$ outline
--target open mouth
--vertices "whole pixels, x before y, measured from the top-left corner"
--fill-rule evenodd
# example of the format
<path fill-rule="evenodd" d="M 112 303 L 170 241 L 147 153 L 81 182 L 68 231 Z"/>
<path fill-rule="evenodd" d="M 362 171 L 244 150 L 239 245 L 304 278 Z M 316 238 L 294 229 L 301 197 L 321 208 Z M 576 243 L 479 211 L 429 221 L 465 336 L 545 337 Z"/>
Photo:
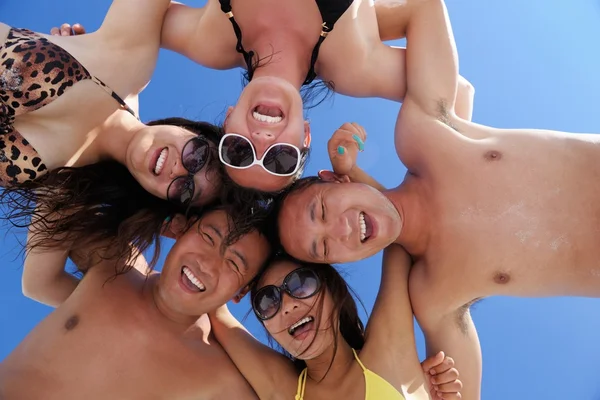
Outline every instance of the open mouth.
<path fill-rule="evenodd" d="M 161 149 L 157 156 L 155 156 L 155 160 L 152 162 L 153 166 L 152 170 L 154 174 L 158 176 L 162 171 L 165 165 L 168 155 L 168 148 L 166 147 L 162 149 Z"/>
<path fill-rule="evenodd" d="M 192 292 L 204 292 L 206 289 L 205 285 L 199 280 L 187 266 L 183 266 L 181 274 L 181 282 L 185 288 Z"/>
<path fill-rule="evenodd" d="M 288 328 L 288 333 L 295 338 L 297 338 L 301 335 L 310 331 L 314 323 L 314 317 L 310 316 L 307 316 L 298 321 Z"/>
<path fill-rule="evenodd" d="M 373 233 L 373 224 L 370 217 L 363 212 L 359 212 L 360 239 L 361 243 L 364 243 L 370 239 Z"/>
<path fill-rule="evenodd" d="M 282 110 L 278 107 L 269 106 L 263 105 L 257 105 L 253 110 L 252 115 L 254 119 L 260 122 L 270 124 L 276 124 L 282 121 L 284 117 Z"/>

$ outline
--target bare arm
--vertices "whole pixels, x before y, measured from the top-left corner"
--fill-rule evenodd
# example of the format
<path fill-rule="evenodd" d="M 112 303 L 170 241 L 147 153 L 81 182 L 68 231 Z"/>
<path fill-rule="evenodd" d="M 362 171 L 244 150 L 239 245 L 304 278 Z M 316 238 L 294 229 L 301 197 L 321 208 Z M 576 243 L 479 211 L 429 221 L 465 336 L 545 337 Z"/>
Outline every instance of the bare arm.
<path fill-rule="evenodd" d="M 383 267 L 380 288 L 366 331 L 365 345 L 360 355 L 366 367 L 379 374 L 404 394 L 407 399 L 427 399 L 429 396 L 416 349 L 412 311 L 408 293 L 408 276 L 411 264 L 410 257 L 400 245 L 392 245 L 385 249 L 383 257 Z"/>
<path fill-rule="evenodd" d="M 226 305 L 218 309 L 215 313 L 209 314 L 214 335 L 232 360 L 240 372 L 250 384 L 260 399 L 268 399 L 275 398 L 277 394 L 286 393 L 292 393 L 295 389 L 297 376 L 292 364 L 286 357 L 256 340 L 245 328 L 229 311 Z"/>
<path fill-rule="evenodd" d="M 406 101 L 414 102 L 425 113 L 436 117 L 445 110 L 449 112 L 454 110 L 457 94 L 458 72 L 458 58 L 453 34 L 445 5 L 443 0 L 406 0 L 411 10 L 411 15 L 407 29 L 407 55 L 406 59 L 407 89 Z"/>
<path fill-rule="evenodd" d="M 374 4 L 378 26 L 380 39 L 383 41 L 399 39 L 406 37 L 406 28 L 408 24 L 409 13 L 406 7 L 406 1 L 402 0 L 376 0 Z"/>
<path fill-rule="evenodd" d="M 442 350 L 451 355 L 454 360 L 456 368 L 460 371 L 461 379 L 463 386 L 461 392 L 463 400 L 480 400 L 482 369 L 482 359 L 480 345 L 476 329 L 471 318 L 468 306 L 446 315 L 441 315 L 434 310 L 421 307 L 419 299 L 414 303 L 414 311 L 420 326 L 425 334 L 427 354 L 432 355 Z M 428 301 L 423 298 L 423 302 Z"/>

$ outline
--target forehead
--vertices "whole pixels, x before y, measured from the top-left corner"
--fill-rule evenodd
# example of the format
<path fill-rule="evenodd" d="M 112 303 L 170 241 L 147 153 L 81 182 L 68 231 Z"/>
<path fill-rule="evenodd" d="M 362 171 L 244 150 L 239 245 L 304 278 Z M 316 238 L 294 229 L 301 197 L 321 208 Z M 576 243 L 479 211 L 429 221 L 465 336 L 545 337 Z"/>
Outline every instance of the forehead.
<path fill-rule="evenodd" d="M 302 267 L 302 266 L 298 264 L 288 260 L 279 260 L 269 265 L 259 282 L 259 288 L 268 285 L 281 285 L 285 277 L 291 272 Z"/>

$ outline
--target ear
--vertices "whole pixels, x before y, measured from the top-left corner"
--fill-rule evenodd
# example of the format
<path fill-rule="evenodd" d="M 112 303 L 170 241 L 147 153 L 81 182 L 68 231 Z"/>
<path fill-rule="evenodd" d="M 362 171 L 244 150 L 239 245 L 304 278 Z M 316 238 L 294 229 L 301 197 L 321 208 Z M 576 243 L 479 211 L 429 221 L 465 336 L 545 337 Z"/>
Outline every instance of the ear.
<path fill-rule="evenodd" d="M 238 304 L 246 295 L 249 291 L 250 289 L 248 285 L 245 286 L 245 287 L 239 290 L 233 298 L 232 301 L 236 304 Z"/>
<path fill-rule="evenodd" d="M 311 130 L 309 121 L 304 121 L 304 132 L 305 136 L 303 146 L 304 144 L 304 148 L 309 148 L 311 143 Z"/>
<path fill-rule="evenodd" d="M 225 119 L 223 123 L 223 129 L 227 130 L 226 129 L 227 121 L 230 115 L 234 110 L 234 108 L 233 106 L 229 106 L 226 113 Z"/>
<path fill-rule="evenodd" d="M 188 222 L 185 216 L 181 214 L 176 214 L 173 218 L 170 224 L 169 229 L 174 236 L 175 240 L 176 239 L 180 237 L 185 233 Z"/>
<path fill-rule="evenodd" d="M 319 178 L 324 181 L 328 182 L 337 183 L 348 183 L 350 182 L 350 178 L 346 175 L 336 174 L 335 172 L 327 170 L 322 170 L 318 172 L 318 174 Z"/>

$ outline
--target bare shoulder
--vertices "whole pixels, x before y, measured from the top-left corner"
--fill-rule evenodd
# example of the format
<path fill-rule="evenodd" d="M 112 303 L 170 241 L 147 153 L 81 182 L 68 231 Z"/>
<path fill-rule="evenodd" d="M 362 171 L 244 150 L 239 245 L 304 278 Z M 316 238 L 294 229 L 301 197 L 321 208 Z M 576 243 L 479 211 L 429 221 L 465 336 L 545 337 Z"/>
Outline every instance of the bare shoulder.
<path fill-rule="evenodd" d="M 227 17 L 221 10 L 217 1 L 208 1 L 206 5 L 201 8 L 188 6 L 176 3 L 171 4 L 166 14 L 162 30 L 161 47 L 177 52 L 206 67 L 214 69 L 229 69 L 240 66 L 241 59 L 236 50 L 237 40 L 233 29 Z"/>
<path fill-rule="evenodd" d="M 11 28 L 11 27 L 5 24 L 1 23 L 0 24 L 0 37 L 1 43 L 0 41 L 0 45 L 1 47 L 7 37 Z"/>

